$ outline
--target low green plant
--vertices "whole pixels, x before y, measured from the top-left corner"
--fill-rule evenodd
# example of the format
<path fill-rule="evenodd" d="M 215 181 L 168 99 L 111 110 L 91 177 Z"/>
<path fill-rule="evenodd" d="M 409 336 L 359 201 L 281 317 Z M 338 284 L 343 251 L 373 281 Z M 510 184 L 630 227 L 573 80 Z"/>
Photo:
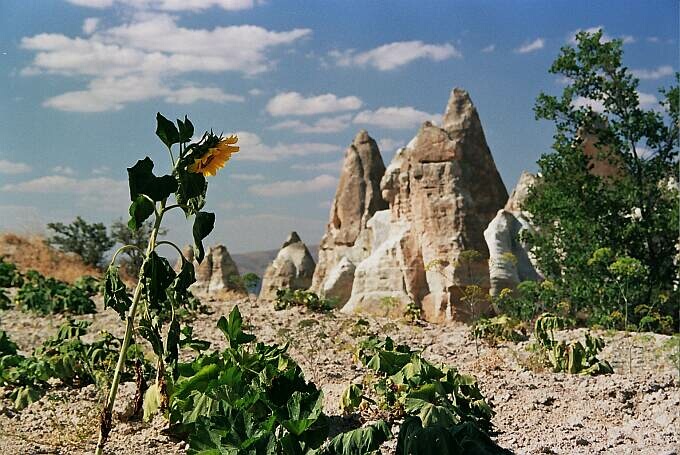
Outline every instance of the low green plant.
<path fill-rule="evenodd" d="M 235 306 L 228 318 L 222 317 L 217 325 L 229 343 L 224 350 L 199 355 L 190 362 L 178 364 L 179 376 L 175 382 L 169 405 L 169 415 L 172 432 L 189 440 L 189 453 L 258 454 L 263 453 L 296 455 L 310 454 L 325 441 L 328 433 L 328 419 L 323 412 L 323 393 L 312 383 L 306 381 L 301 369 L 287 354 L 287 346 L 269 345 L 255 343 L 255 336 L 243 332 L 240 311 Z M 147 406 L 145 416 L 150 416 L 155 410 Z"/>
<path fill-rule="evenodd" d="M 410 301 L 406 306 L 404 313 L 404 318 L 408 321 L 412 323 L 422 320 L 422 311 L 421 307 L 417 305 L 414 301 Z"/>
<path fill-rule="evenodd" d="M 484 339 L 494 344 L 500 341 L 507 341 L 516 342 L 528 340 L 524 323 L 506 315 L 501 315 L 489 318 L 481 318 L 474 323 L 473 330 L 473 336 L 480 339 Z"/>
<path fill-rule="evenodd" d="M 601 338 L 592 336 L 586 332 L 584 344 L 579 341 L 568 344 L 564 341 L 556 341 L 554 332 L 566 327 L 567 321 L 562 317 L 549 313 L 545 313 L 538 318 L 535 323 L 534 334 L 538 345 L 545 355 L 554 372 L 563 372 L 587 375 L 612 374 L 613 370 L 610 364 L 604 360 L 600 360 L 596 357 L 604 347 L 605 343 Z"/>
<path fill-rule="evenodd" d="M 65 282 L 49 277 L 45 277 L 36 271 L 30 270 L 24 275 L 24 283 L 17 293 L 14 299 L 15 304 L 21 309 L 34 312 L 42 315 L 62 313 L 67 313 L 77 315 L 94 313 L 96 309 L 95 305 L 91 298 L 92 293 L 90 289 L 85 289 L 80 285 L 70 285 Z"/>
<path fill-rule="evenodd" d="M 364 377 L 365 384 L 351 384 L 343 394 L 341 400 L 342 411 L 346 413 L 363 408 L 370 413 L 374 407 L 388 413 L 388 422 L 404 419 L 399 431 L 396 454 L 400 455 L 415 454 L 429 455 L 442 454 L 503 454 L 510 453 L 494 444 L 489 435 L 492 430 L 491 419 L 495 413 L 482 394 L 474 377 L 461 374 L 453 367 L 437 366 L 424 359 L 420 353 L 405 345 L 398 345 L 390 338 L 370 337 L 358 344 L 356 355 L 363 365 L 372 370 L 372 374 Z"/>
<path fill-rule="evenodd" d="M 326 312 L 332 310 L 336 306 L 334 300 L 323 298 L 311 291 L 299 289 L 282 288 L 277 290 L 274 305 L 275 310 L 282 310 L 291 307 L 300 306 L 315 312 Z"/>
<path fill-rule="evenodd" d="M 96 340 L 91 343 L 84 342 L 82 338 L 87 332 L 89 322 L 70 320 L 59 328 L 56 334 L 35 349 L 32 355 L 27 357 L 18 353 L 16 344 L 11 341 L 4 332 L 0 330 L 0 385 L 8 389 L 10 398 L 15 408 L 20 409 L 41 398 L 50 386 L 49 380 L 57 380 L 69 387 L 82 387 L 89 384 L 96 384 L 101 390 L 108 385 L 108 378 L 115 365 L 119 348 L 122 340 L 106 332 L 102 332 Z M 151 374 L 150 364 L 144 360 L 143 351 L 133 343 L 128 363 L 140 362 L 147 376 Z M 126 375 L 125 379 L 131 379 L 131 375 Z"/>
<path fill-rule="evenodd" d="M 6 261 L 4 257 L 0 257 L 0 288 L 21 287 L 23 284 L 23 279 L 21 274 L 16 265 L 13 263 Z"/>

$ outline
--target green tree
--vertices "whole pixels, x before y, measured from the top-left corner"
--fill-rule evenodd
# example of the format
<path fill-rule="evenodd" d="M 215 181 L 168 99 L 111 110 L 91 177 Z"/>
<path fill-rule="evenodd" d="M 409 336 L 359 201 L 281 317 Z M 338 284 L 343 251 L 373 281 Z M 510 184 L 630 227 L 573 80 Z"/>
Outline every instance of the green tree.
<path fill-rule="evenodd" d="M 597 319 L 621 304 L 600 297 L 602 288 L 614 285 L 606 274 L 596 274 L 588 261 L 599 248 L 609 248 L 614 257 L 636 258 L 648 271 L 648 279 L 634 284 L 641 289 L 632 305 L 645 304 L 673 317 L 678 315 L 678 295 L 673 289 L 677 274 L 677 238 L 679 202 L 676 178 L 678 164 L 679 74 L 675 76 L 676 84 L 669 89 L 659 91 L 661 102 L 649 109 L 642 108 L 637 81 L 622 63 L 623 52 L 621 40 L 603 41 L 601 31 L 594 33 L 578 32 L 575 47 L 564 46 L 549 71 L 569 80 L 560 97 L 540 93 L 535 108 L 536 118 L 554 121 L 556 128 L 552 153 L 544 154 L 538 162 L 542 177 L 532 189 L 523 208 L 531 213 L 537 232 L 527 236 L 545 276 L 557 283 L 564 295 L 570 297 L 573 311 L 584 311 Z M 584 153 L 584 142 L 588 138 L 595 146 L 595 154 Z M 614 171 L 607 176 L 593 169 L 604 164 Z M 670 293 L 676 293 L 675 298 L 664 298 Z"/>
<path fill-rule="evenodd" d="M 121 254 L 127 256 L 121 260 L 121 264 L 130 276 L 137 276 L 141 268 L 143 262 L 148 241 L 153 231 L 153 221 L 149 220 L 140 224 L 138 229 L 134 230 L 129 227 L 127 222 L 120 219 L 112 223 L 110 231 L 112 239 L 117 243 L 124 245 L 132 245 L 137 248 L 129 248 L 124 250 Z M 158 235 L 160 237 L 167 235 L 167 230 L 163 228 L 159 228 Z"/>
<path fill-rule="evenodd" d="M 54 231 L 55 234 L 49 237 L 48 243 L 65 252 L 75 253 L 83 259 L 84 263 L 101 268 L 105 253 L 112 248 L 115 243 L 107 234 L 107 229 L 103 223 L 89 223 L 77 215 L 75 220 L 67 225 L 61 222 L 49 223 L 47 225 L 48 229 Z"/>

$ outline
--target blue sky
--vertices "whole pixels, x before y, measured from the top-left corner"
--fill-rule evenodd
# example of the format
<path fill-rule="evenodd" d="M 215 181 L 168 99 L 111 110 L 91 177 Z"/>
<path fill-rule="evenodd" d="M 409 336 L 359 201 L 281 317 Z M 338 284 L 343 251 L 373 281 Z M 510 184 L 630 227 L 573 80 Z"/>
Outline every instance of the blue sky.
<path fill-rule="evenodd" d="M 40 231 L 48 221 L 69 221 L 77 215 L 108 223 L 127 214 L 126 168 L 148 154 L 161 170 L 167 168 L 167 153 L 154 135 L 156 111 L 173 119 L 188 114 L 198 129 L 240 133 L 242 150 L 210 184 L 207 209 L 217 212 L 217 226 L 207 243 L 224 242 L 232 253 L 277 248 L 293 228 L 310 244 L 318 244 L 326 223 L 344 150 L 362 127 L 378 141 L 387 165 L 398 147 L 408 142 L 426 118 L 438 123 L 452 87 L 464 87 L 477 105 L 490 147 L 506 186 L 511 190 L 522 170 L 536 171 L 536 159 L 551 148 L 552 125 L 534 120 L 532 105 L 540 91 L 558 93 L 564 85 L 546 70 L 576 30 L 602 27 L 608 37 L 624 39 L 625 62 L 640 78 L 641 101 L 653 105 L 658 87 L 670 85 L 672 72 L 678 69 L 678 1 L 390 1 L 164 0 L 1 0 L 0 17 L 0 231 Z M 168 219 L 172 238 L 185 243 L 191 227 L 177 216 Z"/>

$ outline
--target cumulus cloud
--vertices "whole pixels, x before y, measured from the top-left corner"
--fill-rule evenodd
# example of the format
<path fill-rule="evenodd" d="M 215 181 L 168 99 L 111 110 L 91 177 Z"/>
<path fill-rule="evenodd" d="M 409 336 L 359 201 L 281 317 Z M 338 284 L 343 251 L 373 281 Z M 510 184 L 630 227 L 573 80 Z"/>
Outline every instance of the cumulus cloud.
<path fill-rule="evenodd" d="M 672 76 L 674 73 L 672 66 L 668 65 L 664 65 L 658 67 L 654 69 L 632 69 L 631 72 L 636 78 L 643 80 L 655 80 L 663 78 L 668 76 Z"/>
<path fill-rule="evenodd" d="M 87 35 L 91 35 L 97 28 L 100 20 L 101 19 L 93 17 L 89 17 L 91 18 L 86 18 L 83 23 L 82 29 L 83 33 Z"/>
<path fill-rule="evenodd" d="M 378 141 L 379 149 L 383 152 L 392 152 L 405 145 L 405 141 L 397 140 L 390 138 L 383 138 Z"/>
<path fill-rule="evenodd" d="M 481 49 L 481 52 L 486 53 L 490 53 L 495 51 L 495 45 L 493 44 L 491 44 Z"/>
<path fill-rule="evenodd" d="M 75 175 L 75 170 L 69 166 L 68 166 L 59 165 L 52 168 L 52 172 L 63 175 L 67 175 L 70 176 Z"/>
<path fill-rule="evenodd" d="M 85 88 L 55 96 L 45 101 L 44 106 L 70 111 L 93 112 L 119 109 L 132 102 L 161 98 L 168 102 L 183 104 L 199 101 L 227 102 L 242 101 L 243 97 L 226 93 L 217 87 L 204 87 L 178 79 L 192 73 L 214 73 L 235 72 L 248 75 L 257 74 L 272 69 L 274 64 L 270 54 L 275 48 L 292 44 L 311 33 L 309 29 L 297 29 L 281 32 L 271 31 L 258 26 L 246 25 L 219 27 L 212 29 L 193 29 L 177 26 L 177 18 L 164 14 L 138 14 L 125 24 L 105 29 L 95 29 L 91 35 L 84 37 L 69 37 L 63 34 L 45 33 L 23 38 L 20 47 L 36 53 L 31 64 L 22 70 L 22 75 L 57 74 L 90 79 Z"/>
<path fill-rule="evenodd" d="M 542 38 L 538 38 L 530 42 L 527 42 L 515 49 L 516 53 L 524 54 L 533 52 L 544 48 L 545 44 L 545 40 Z"/>
<path fill-rule="evenodd" d="M 306 156 L 310 156 L 338 152 L 342 149 L 336 145 L 325 143 L 308 142 L 292 143 L 291 144 L 279 143 L 272 145 L 265 144 L 257 134 L 243 131 L 237 133 L 241 150 L 239 154 L 239 161 L 249 160 L 256 161 L 271 162 L 293 157 Z"/>
<path fill-rule="evenodd" d="M 333 117 L 323 117 L 318 119 L 312 123 L 306 123 L 299 120 L 289 120 L 277 123 L 271 126 L 270 129 L 277 130 L 290 130 L 299 133 L 311 134 L 316 133 L 333 133 L 345 130 L 351 121 L 352 115 L 350 114 Z"/>
<path fill-rule="evenodd" d="M 305 97 L 297 92 L 286 92 L 277 95 L 268 101 L 266 108 L 267 112 L 273 116 L 298 115 L 309 115 L 320 114 L 359 109 L 362 105 L 362 100 L 355 96 L 340 97 L 331 93 L 309 97 Z"/>
<path fill-rule="evenodd" d="M 139 9 L 151 9 L 163 11 L 200 11 L 214 7 L 220 8 L 229 11 L 245 10 L 252 8 L 262 1 L 250 0 L 66 0 L 70 3 L 80 6 L 101 9 L 111 7 L 117 4 L 132 7 Z"/>
<path fill-rule="evenodd" d="M 661 106 L 659 105 L 659 101 L 655 95 L 653 94 L 638 91 L 637 93 L 639 99 L 640 107 L 644 109 L 649 109 L 660 110 Z"/>
<path fill-rule="evenodd" d="M 590 107 L 595 112 L 601 113 L 604 112 L 604 102 L 601 100 L 595 100 L 579 96 L 572 101 L 572 106 L 577 108 L 586 107 Z M 640 108 L 644 109 L 661 110 L 657 97 L 653 94 L 638 91 L 637 93 L 639 101 Z"/>
<path fill-rule="evenodd" d="M 0 158 L 0 174 L 5 174 L 12 175 L 26 173 L 31 171 L 31 166 L 25 163 L 6 160 Z"/>
<path fill-rule="evenodd" d="M 229 178 L 236 180 L 245 181 L 255 181 L 264 180 L 265 176 L 261 174 L 231 174 L 230 173 Z"/>
<path fill-rule="evenodd" d="M 584 29 L 578 29 L 573 31 L 568 34 L 568 42 L 574 46 L 577 42 L 575 37 L 577 33 L 582 31 L 593 34 L 599 30 L 603 30 L 603 34 L 601 39 L 603 42 L 607 42 L 611 41 L 615 38 L 605 32 L 604 31 L 604 26 L 601 25 L 597 26 L 591 27 Z M 630 44 L 635 42 L 636 40 L 633 36 L 629 35 L 622 35 L 617 38 L 622 40 L 624 44 Z"/>
<path fill-rule="evenodd" d="M 381 107 L 376 110 L 366 110 L 357 114 L 353 120 L 353 123 L 358 124 L 376 126 L 391 129 L 408 129 L 418 126 L 425 121 L 431 120 L 440 116 L 418 110 L 410 106 L 404 107 Z"/>
<path fill-rule="evenodd" d="M 318 191 L 336 187 L 338 179 L 330 175 L 324 174 L 309 180 L 296 180 L 278 181 L 265 184 L 260 184 L 249 187 L 249 191 L 254 194 L 267 197 L 283 197 L 300 194 L 309 193 L 314 193 Z"/>
<path fill-rule="evenodd" d="M 419 59 L 425 59 L 435 61 L 442 61 L 451 58 L 461 58 L 462 54 L 458 49 L 449 43 L 439 44 L 428 44 L 421 41 L 403 41 L 386 44 L 367 51 L 358 53 L 354 50 L 340 51 L 336 50 L 329 53 L 329 57 L 335 61 L 336 65 L 344 67 L 357 66 L 361 67 L 370 66 L 382 71 L 392 70 L 410 63 Z"/>
<path fill-rule="evenodd" d="M 95 207 L 105 207 L 113 211 L 117 211 L 125 207 L 128 201 L 128 185 L 126 181 L 112 179 L 105 177 L 99 177 L 80 179 L 63 175 L 49 175 L 14 184 L 7 184 L 0 187 L 0 191 L 12 193 L 55 194 L 63 194 L 73 196 L 77 204 Z"/>

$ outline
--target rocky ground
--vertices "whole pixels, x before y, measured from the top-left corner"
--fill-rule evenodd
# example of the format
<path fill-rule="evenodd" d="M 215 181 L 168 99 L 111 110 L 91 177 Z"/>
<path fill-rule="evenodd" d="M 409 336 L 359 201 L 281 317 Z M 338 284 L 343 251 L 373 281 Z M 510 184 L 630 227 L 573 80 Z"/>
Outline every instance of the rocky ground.
<path fill-rule="evenodd" d="M 425 356 L 435 361 L 455 365 L 462 371 L 476 375 L 483 392 L 494 404 L 498 443 L 518 454 L 628 454 L 671 455 L 680 452 L 680 380 L 670 355 L 677 351 L 670 337 L 648 334 L 601 333 L 608 344 L 602 358 L 609 360 L 617 372 L 613 375 L 594 377 L 552 373 L 541 369 L 525 343 L 509 343 L 494 347 L 482 345 L 478 356 L 467 326 L 460 324 L 447 325 L 411 324 L 370 318 L 368 331 L 391 336 L 399 341 L 424 350 Z M 297 308 L 275 312 L 271 305 L 246 299 L 205 300 L 214 313 L 200 316 L 194 321 L 194 333 L 220 347 L 224 342 L 215 324 L 220 315 L 228 313 L 237 302 L 249 328 L 263 342 L 291 342 L 291 355 L 299 362 L 308 378 L 313 380 L 325 391 L 327 415 L 337 415 L 341 391 L 352 381 L 360 380 L 363 370 L 352 361 L 352 349 L 363 332 L 355 323 L 359 318 L 336 313 L 320 314 L 307 313 Z M 55 388 L 38 402 L 17 413 L 10 411 L 8 401 L 0 402 L 0 447 L 5 454 L 79 454 L 93 452 L 97 431 L 97 417 L 103 398 L 93 385 L 79 390 Z M 164 420 L 159 417 L 150 424 L 133 421 L 117 421 L 106 450 L 111 454 L 184 454 L 184 443 L 172 440 L 163 434 Z M 9 309 L 0 313 L 0 327 L 27 352 L 51 335 L 64 320 L 61 316 L 43 318 Z M 104 328 L 121 337 L 124 326 L 112 311 L 104 311 L 99 302 L 99 313 L 85 318 L 92 320 L 92 334 Z M 117 410 L 123 416 L 134 395 L 133 383 L 125 383 L 120 387 Z M 568 338 L 583 337 L 583 329 L 561 333 Z M 627 373 L 628 346 L 632 346 L 632 373 Z M 383 454 L 391 453 L 390 447 L 384 447 Z"/>

